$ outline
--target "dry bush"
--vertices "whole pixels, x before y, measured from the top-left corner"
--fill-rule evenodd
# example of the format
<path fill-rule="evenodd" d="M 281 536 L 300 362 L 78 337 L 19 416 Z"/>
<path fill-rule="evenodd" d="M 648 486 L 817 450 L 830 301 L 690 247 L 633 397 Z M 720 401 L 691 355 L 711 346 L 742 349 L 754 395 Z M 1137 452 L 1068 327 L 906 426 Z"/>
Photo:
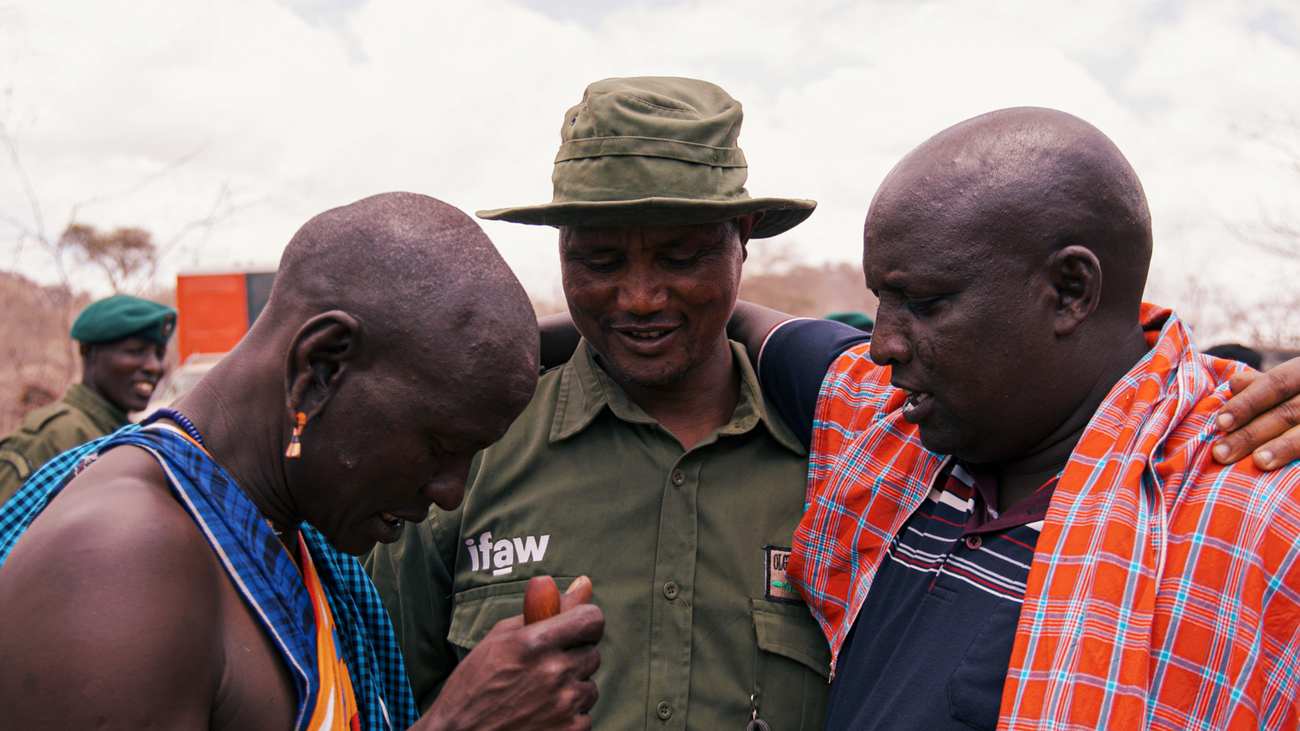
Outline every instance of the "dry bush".
<path fill-rule="evenodd" d="M 835 263 L 818 266 L 796 265 L 785 266 L 775 271 L 763 271 L 743 277 L 740 290 L 740 299 L 795 315 L 811 317 L 822 317 L 833 312 L 859 311 L 874 317 L 878 301 L 864 286 L 861 268 L 851 263 Z"/>
<path fill-rule="evenodd" d="M 1260 285 L 1263 290 L 1279 292 L 1279 296 L 1262 299 L 1255 297 L 1253 292 L 1241 292 L 1196 275 L 1190 275 L 1176 287 L 1152 286 L 1145 299 L 1171 308 L 1192 329 L 1197 347 L 1203 350 L 1219 344 L 1237 342 L 1259 350 L 1293 351 L 1300 348 L 1300 297 L 1290 293 L 1282 280 L 1269 290 L 1267 281 Z"/>
<path fill-rule="evenodd" d="M 71 381 L 79 376 L 80 362 L 68 333 L 70 313 L 78 311 L 89 302 L 89 297 L 59 286 L 41 286 L 17 275 L 0 273 L 0 309 L 6 314 L 0 323 L 0 435 L 9 434 L 27 413 L 56 400 Z"/>

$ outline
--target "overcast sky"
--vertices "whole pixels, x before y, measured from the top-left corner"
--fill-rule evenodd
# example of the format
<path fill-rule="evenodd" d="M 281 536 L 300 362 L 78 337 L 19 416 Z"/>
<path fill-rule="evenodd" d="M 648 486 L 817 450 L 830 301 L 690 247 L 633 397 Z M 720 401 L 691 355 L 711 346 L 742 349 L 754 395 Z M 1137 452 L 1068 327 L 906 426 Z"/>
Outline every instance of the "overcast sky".
<path fill-rule="evenodd" d="M 676 75 L 713 80 L 745 104 L 742 145 L 750 165 L 750 194 L 816 199 L 820 207 L 810 220 L 782 237 L 807 263 L 859 259 L 862 221 L 875 186 L 904 153 L 939 130 L 977 114 L 1009 106 L 1049 106 L 1082 116 L 1112 137 L 1137 169 L 1152 205 L 1157 238 L 1152 295 L 1177 304 L 1190 276 L 1253 298 L 1288 287 L 1296 268 L 1241 245 L 1228 230 L 1300 204 L 1300 180 L 1266 138 L 1300 141 L 1300 4 L 1292 0 L 931 0 L 776 1 L 772 0 L 482 0 L 451 2 L 432 0 L 49 0 L 0 2 L 0 118 L 13 136 L 51 233 L 61 229 L 76 204 L 80 220 L 103 227 L 142 225 L 164 243 L 217 207 L 234 210 L 213 226 L 190 232 L 167 269 L 274 264 L 293 231 L 315 213 L 382 191 L 407 190 L 432 195 L 468 211 L 550 201 L 550 176 L 562 116 L 591 81 L 613 76 Z M 534 295 L 558 296 L 558 263 L 553 229 L 484 221 L 484 227 Z M 0 157 L 0 264 L 47 280 L 52 273 L 33 249 L 15 254 L 14 234 L 34 223 L 12 164 Z M 127 189 L 191 155 L 160 179 L 123 196 L 94 200 Z"/>

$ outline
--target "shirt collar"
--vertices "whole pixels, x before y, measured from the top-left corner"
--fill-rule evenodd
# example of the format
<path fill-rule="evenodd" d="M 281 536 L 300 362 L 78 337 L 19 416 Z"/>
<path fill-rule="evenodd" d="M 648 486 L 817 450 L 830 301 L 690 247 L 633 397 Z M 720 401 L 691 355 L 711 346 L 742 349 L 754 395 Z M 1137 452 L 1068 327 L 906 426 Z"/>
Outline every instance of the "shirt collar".
<path fill-rule="evenodd" d="M 556 410 L 548 440 L 554 444 L 582 432 L 606 406 L 616 418 L 629 423 L 655 425 L 656 421 L 642 410 L 621 387 L 595 363 L 593 353 L 584 339 L 568 363 L 563 366 Z M 740 368 L 741 380 L 740 399 L 730 422 L 695 446 L 700 447 L 713 442 L 718 437 L 747 433 L 761 423 L 778 443 L 800 456 L 808 454 L 806 450 L 762 393 L 744 346 L 732 340 L 733 361 Z"/>
<path fill-rule="evenodd" d="M 128 423 L 127 415 L 117 407 L 99 394 L 79 383 L 72 383 L 63 396 L 63 401 L 78 408 L 96 423 L 106 433 L 114 431 Z"/>

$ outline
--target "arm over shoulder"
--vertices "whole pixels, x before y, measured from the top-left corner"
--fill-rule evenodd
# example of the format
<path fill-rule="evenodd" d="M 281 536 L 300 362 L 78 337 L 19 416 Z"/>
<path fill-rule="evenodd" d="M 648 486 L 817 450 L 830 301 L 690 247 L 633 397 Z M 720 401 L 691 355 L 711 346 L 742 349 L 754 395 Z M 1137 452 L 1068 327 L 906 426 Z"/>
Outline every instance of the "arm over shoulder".
<path fill-rule="evenodd" d="M 184 512 L 167 494 L 138 475 L 115 475 L 111 464 L 129 456 L 116 449 L 75 479 L 31 526 L 0 569 L 0 702 L 8 725 L 18 728 L 136 728 L 147 725 L 176 729 L 208 729 L 214 693 L 221 678 L 219 568 L 207 543 Z M 95 490 L 78 489 L 88 481 L 96 481 Z"/>
<path fill-rule="evenodd" d="M 827 373 L 842 354 L 854 346 L 871 340 L 869 334 L 845 324 L 829 320 L 797 319 L 782 323 L 768 334 L 758 357 L 758 376 L 764 392 L 777 406 L 788 425 L 806 447 L 810 447 L 818 397 Z"/>

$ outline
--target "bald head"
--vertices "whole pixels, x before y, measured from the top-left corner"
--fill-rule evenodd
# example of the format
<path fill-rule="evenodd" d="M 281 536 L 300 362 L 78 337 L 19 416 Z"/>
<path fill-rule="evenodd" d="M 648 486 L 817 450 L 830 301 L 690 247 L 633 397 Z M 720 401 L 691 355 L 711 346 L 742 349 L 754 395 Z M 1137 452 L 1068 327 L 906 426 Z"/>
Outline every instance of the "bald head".
<path fill-rule="evenodd" d="M 1071 245 L 1085 246 L 1096 254 L 1106 275 L 1102 309 L 1118 308 L 1135 319 L 1145 282 L 1151 253 L 1151 223 L 1145 196 L 1137 175 L 1117 147 L 1100 130 L 1070 114 L 1043 108 L 1012 108 L 981 115 L 944 130 L 914 149 L 890 172 L 873 201 L 866 228 L 886 234 L 919 220 L 942 223 L 955 243 L 976 240 L 1038 260 L 1050 252 Z"/>
<path fill-rule="evenodd" d="M 479 226 L 463 212 L 434 198 L 410 193 L 381 194 L 319 214 L 303 226 L 285 249 L 267 309 L 269 317 L 259 318 L 258 325 L 285 325 L 333 308 L 353 314 L 381 349 L 396 346 L 405 352 L 420 353 L 446 346 L 441 341 L 451 333 L 478 343 L 506 341 L 532 352 L 537 350 L 535 316 L 525 291 Z"/>
<path fill-rule="evenodd" d="M 317 215 L 298 231 L 284 252 L 271 297 L 249 334 L 190 397 L 195 414 L 212 414 L 209 424 L 222 424 L 231 438 L 214 440 L 219 460 L 251 488 L 264 514 L 286 528 L 304 520 L 323 532 L 339 549 L 359 556 L 379 541 L 396 541 L 404 521 L 424 519 L 431 502 L 450 510 L 460 503 L 473 454 L 499 439 L 530 400 L 537 383 L 539 344 L 534 312 L 523 289 L 478 225 L 461 211 L 427 196 L 390 192 Z"/>
<path fill-rule="evenodd" d="M 988 113 L 944 130 L 911 152 L 890 172 L 873 201 L 865 223 L 863 264 L 866 283 L 881 297 L 870 352 L 875 363 L 891 366 L 893 384 L 913 394 L 903 416 L 918 425 L 926 447 L 976 463 L 995 463 L 1072 447 L 1067 435 L 1077 435 L 1111 385 L 1146 352 L 1139 320 L 1141 299 L 1151 252 L 1150 220 L 1144 194 L 1134 171 L 1111 141 L 1085 121 L 1053 110 L 1025 108 Z"/>

